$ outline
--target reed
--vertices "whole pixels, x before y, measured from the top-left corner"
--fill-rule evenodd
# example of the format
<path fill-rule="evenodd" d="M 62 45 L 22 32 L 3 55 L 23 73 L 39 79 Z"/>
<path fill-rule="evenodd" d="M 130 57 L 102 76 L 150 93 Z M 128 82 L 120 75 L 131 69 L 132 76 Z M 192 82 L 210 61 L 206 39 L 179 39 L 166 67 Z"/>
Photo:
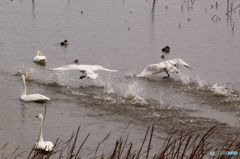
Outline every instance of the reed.
<path fill-rule="evenodd" d="M 29 154 L 27 159 L 51 159 L 55 158 L 62 159 L 78 159 L 82 158 L 99 159 L 139 159 L 143 158 L 164 159 L 194 159 L 211 158 L 210 151 L 235 151 L 240 152 L 240 141 L 238 135 L 229 142 L 224 144 L 223 146 L 215 145 L 211 137 L 216 134 L 216 131 L 221 124 L 215 125 L 210 128 L 202 135 L 198 131 L 190 132 L 186 132 L 186 130 L 182 130 L 180 131 L 172 129 L 172 131 L 166 139 L 164 144 L 160 150 L 155 154 L 151 152 L 152 148 L 152 142 L 154 129 L 154 125 L 148 127 L 144 137 L 141 145 L 139 149 L 134 149 L 133 144 L 134 143 L 128 142 L 129 135 L 124 140 L 123 136 L 116 140 L 112 150 L 107 154 L 102 152 L 97 155 L 98 150 L 100 145 L 110 136 L 111 132 L 107 134 L 105 138 L 98 144 L 94 152 L 92 152 L 93 156 L 90 155 L 86 156 L 81 155 L 81 150 L 84 145 L 90 134 L 87 135 L 79 147 L 77 146 L 78 140 L 78 136 L 80 129 L 80 125 L 75 135 L 74 131 L 70 138 L 67 142 L 59 142 L 58 139 L 55 143 L 54 150 L 50 152 L 36 151 L 34 150 L 34 146 Z M 19 147 L 12 153 L 4 158 L 8 159 L 15 158 L 17 159 L 22 157 L 23 152 L 17 153 Z M 212 158 L 222 159 L 233 158 L 239 158 L 240 156 L 239 154 L 235 156 L 220 155 L 222 156 L 213 156 Z M 7 147 L 8 143 L 1 148 L 0 147 L 0 152 Z M 147 146 L 143 146 L 148 141 Z M 150 151 L 151 153 L 152 156 L 150 156 Z"/>

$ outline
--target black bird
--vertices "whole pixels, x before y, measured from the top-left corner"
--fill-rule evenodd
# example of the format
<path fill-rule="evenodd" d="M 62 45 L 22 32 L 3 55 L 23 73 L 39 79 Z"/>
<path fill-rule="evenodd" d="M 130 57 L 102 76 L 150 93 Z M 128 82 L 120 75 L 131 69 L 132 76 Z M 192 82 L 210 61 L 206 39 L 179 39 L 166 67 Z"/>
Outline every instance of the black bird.
<path fill-rule="evenodd" d="M 162 48 L 162 52 L 167 53 L 171 52 L 170 51 L 170 47 L 169 46 L 165 46 L 167 47 Z"/>
<path fill-rule="evenodd" d="M 66 40 L 65 40 L 59 44 L 62 46 L 67 46 L 68 45 L 68 41 Z"/>

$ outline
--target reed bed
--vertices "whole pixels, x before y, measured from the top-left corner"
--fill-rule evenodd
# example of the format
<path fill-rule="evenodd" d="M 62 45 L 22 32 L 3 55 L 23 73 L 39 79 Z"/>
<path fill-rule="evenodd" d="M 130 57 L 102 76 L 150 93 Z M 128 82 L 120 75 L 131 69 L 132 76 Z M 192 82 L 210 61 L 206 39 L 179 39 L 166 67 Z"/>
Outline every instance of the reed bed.
<path fill-rule="evenodd" d="M 166 139 L 164 144 L 157 153 L 151 152 L 153 146 L 152 139 L 153 139 L 154 125 L 149 126 L 142 141 L 140 148 L 136 149 L 134 148 L 134 144 L 128 141 L 128 136 L 125 138 L 121 137 L 117 139 L 114 145 L 112 150 L 108 153 L 98 153 L 99 146 L 110 136 L 110 132 L 97 146 L 96 149 L 87 155 L 83 155 L 83 149 L 84 145 L 90 134 L 88 134 L 80 145 L 81 146 L 76 146 L 78 141 L 78 135 L 80 130 L 80 126 L 75 133 L 73 132 L 69 140 L 65 142 L 57 140 L 55 144 L 54 150 L 50 152 L 40 151 L 34 150 L 34 146 L 26 159 L 77 159 L 85 158 L 94 159 L 138 159 L 142 158 L 165 159 L 195 159 L 210 158 L 217 159 L 240 158 L 240 155 L 220 155 L 210 156 L 210 151 L 235 151 L 240 152 L 240 143 L 239 136 L 237 136 L 230 141 L 226 143 L 222 146 L 217 145 L 212 139 L 212 136 L 214 136 L 220 124 L 213 126 L 207 130 L 203 135 L 197 131 L 193 132 L 186 132 L 186 130 L 176 131 L 172 132 Z M 15 151 L 7 156 L 1 157 L 7 159 L 13 159 L 23 158 L 22 155 L 25 152 L 17 153 L 19 146 Z M 7 147 L 8 143 L 0 149 L 0 154 L 3 149 Z"/>

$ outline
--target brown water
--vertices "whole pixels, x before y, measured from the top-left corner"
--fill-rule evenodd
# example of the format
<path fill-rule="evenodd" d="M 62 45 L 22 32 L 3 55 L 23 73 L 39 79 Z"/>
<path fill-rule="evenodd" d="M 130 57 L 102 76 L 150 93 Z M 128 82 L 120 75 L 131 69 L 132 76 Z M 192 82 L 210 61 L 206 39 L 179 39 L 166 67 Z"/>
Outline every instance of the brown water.
<path fill-rule="evenodd" d="M 90 132 L 90 136 L 85 145 L 85 148 L 95 149 L 108 133 L 112 132 L 111 137 L 102 149 L 103 152 L 112 150 L 112 146 L 120 136 L 125 136 L 130 132 L 130 140 L 138 147 L 141 143 L 148 126 L 155 124 L 154 142 L 153 144 L 154 150 L 159 149 L 172 126 L 177 123 L 176 129 L 185 129 L 189 131 L 200 128 L 206 129 L 211 126 L 218 123 L 227 123 L 229 128 L 219 131 L 219 136 L 226 139 L 235 134 L 239 134 L 239 113 L 240 67 L 239 62 L 240 38 L 239 7 L 229 16 L 224 15 L 227 11 L 227 3 L 223 0 L 218 1 L 218 8 L 215 1 L 177 1 L 173 0 L 159 1 L 143 1 L 130 0 L 114 1 L 100 0 L 96 1 L 62 0 L 55 1 L 51 0 L 31 1 L 18 0 L 8 1 L 0 1 L 1 26 L 0 51 L 1 62 L 0 67 L 0 104 L 1 108 L 0 125 L 0 147 L 9 142 L 6 154 L 20 145 L 20 151 L 27 151 L 23 156 L 27 156 L 38 137 L 38 119 L 34 117 L 40 113 L 44 114 L 45 105 L 47 109 L 46 119 L 44 125 L 44 139 L 55 142 L 57 138 L 66 141 L 81 124 L 80 137 L 81 142 Z M 161 62 L 161 49 L 168 44 L 171 49 L 168 59 L 181 58 L 195 69 L 191 70 L 181 67 L 179 74 L 171 74 L 171 78 L 167 80 L 162 78 L 165 74 L 161 74 L 148 78 L 135 78 L 147 65 Z M 85 64 L 98 64 L 111 69 L 118 69 L 118 73 L 99 72 L 99 78 L 95 81 L 88 79 L 79 79 L 80 73 L 76 71 L 68 72 L 53 72 L 45 70 L 71 63 L 76 59 Z M 22 82 L 18 73 L 26 73 L 30 70 L 33 81 L 27 81 L 28 93 L 41 93 L 52 99 L 48 102 L 43 104 L 21 102 L 20 97 L 22 86 Z M 39 49 L 48 59 L 47 65 L 43 67 L 32 62 L 33 57 Z M 57 44 L 66 39 L 70 42 L 66 48 Z M 217 22 L 211 19 L 215 15 L 222 19 Z M 240 4 L 240 0 L 234 0 L 233 8 Z M 129 123 L 132 124 L 125 130 Z"/>

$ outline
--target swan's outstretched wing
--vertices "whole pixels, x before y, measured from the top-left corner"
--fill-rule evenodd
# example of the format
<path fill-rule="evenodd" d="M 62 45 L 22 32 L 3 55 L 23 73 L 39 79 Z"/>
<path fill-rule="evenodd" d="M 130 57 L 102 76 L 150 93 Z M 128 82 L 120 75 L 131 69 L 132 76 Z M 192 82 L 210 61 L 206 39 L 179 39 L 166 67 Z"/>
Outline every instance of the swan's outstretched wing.
<path fill-rule="evenodd" d="M 187 66 L 187 68 L 192 70 L 192 67 L 180 58 L 176 58 L 178 59 L 168 60 L 171 64 L 179 66 L 177 65 L 181 64 L 184 65 L 186 68 Z"/>
<path fill-rule="evenodd" d="M 82 65 L 71 64 L 69 65 L 67 65 L 56 68 L 51 69 L 49 70 L 59 71 L 63 71 L 76 70 L 80 70 L 78 71 L 85 70 L 80 66 Z"/>
<path fill-rule="evenodd" d="M 96 79 L 98 76 L 98 74 L 93 71 L 95 71 L 102 70 L 111 72 L 115 72 L 118 70 L 111 70 L 103 67 L 99 65 L 85 65 L 69 64 L 71 65 L 67 65 L 60 67 L 52 69 L 50 70 L 61 71 L 75 70 L 79 70 L 84 76 L 94 79 Z"/>
<path fill-rule="evenodd" d="M 151 64 L 149 65 L 138 75 L 135 77 L 145 77 L 157 74 L 163 72 L 165 67 L 164 67 L 162 63 L 158 64 Z"/>

